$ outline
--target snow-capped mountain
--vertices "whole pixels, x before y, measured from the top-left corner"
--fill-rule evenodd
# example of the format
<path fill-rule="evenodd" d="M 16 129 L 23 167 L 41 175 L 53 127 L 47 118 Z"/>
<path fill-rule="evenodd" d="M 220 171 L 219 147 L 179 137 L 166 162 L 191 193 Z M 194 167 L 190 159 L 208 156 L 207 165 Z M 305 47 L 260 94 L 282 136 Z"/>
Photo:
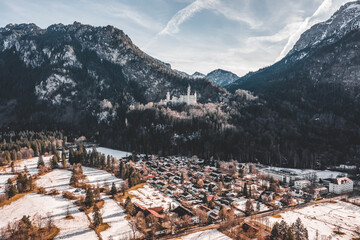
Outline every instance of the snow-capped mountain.
<path fill-rule="evenodd" d="M 177 70 L 173 69 L 175 72 L 184 77 L 195 79 L 205 78 L 218 85 L 222 87 L 223 87 L 232 83 L 238 79 L 240 78 L 235 74 L 229 71 L 228 71 L 221 69 L 217 69 L 212 71 L 205 75 L 205 74 L 198 72 L 193 73 L 195 74 L 190 75 L 184 72 Z M 170 64 L 166 64 L 166 66 L 168 66 L 171 68 Z"/>
<path fill-rule="evenodd" d="M 80 121 L 86 115 L 91 115 L 99 122 L 117 118 L 119 112 L 124 111 L 129 105 L 137 102 L 144 103 L 155 101 L 165 98 L 167 90 L 174 94 L 185 93 L 189 83 L 193 90 L 197 90 L 199 102 L 218 101 L 225 91 L 206 79 L 196 79 L 185 77 L 174 71 L 166 64 L 146 54 L 139 49 L 124 32 L 111 26 L 101 27 L 94 27 L 76 22 L 69 25 L 55 24 L 44 30 L 33 24 L 8 25 L 0 30 L 0 118 L 6 114 L 8 121 L 14 115 L 22 114 L 24 108 L 36 106 L 34 111 L 28 116 L 34 119 L 43 117 L 38 110 L 43 110 L 46 117 L 52 118 L 59 114 L 63 116 L 55 121 L 75 122 Z M 49 113 L 50 108 L 62 109 Z M 24 101 L 24 105 L 18 105 Z"/>
<path fill-rule="evenodd" d="M 194 72 L 196 73 L 193 73 L 190 77 L 194 79 L 201 78 L 205 78 L 206 76 L 206 75 L 199 72 Z"/>
<path fill-rule="evenodd" d="M 343 5 L 329 20 L 314 26 L 303 34 L 289 54 L 280 61 L 270 66 L 248 74 L 226 87 L 229 91 L 234 92 L 238 89 L 244 89 L 249 90 L 261 98 L 267 100 L 268 106 L 280 113 L 283 119 L 294 118 L 303 126 L 307 126 L 310 130 L 318 127 L 324 130 L 332 128 L 348 132 L 349 136 L 360 124 L 360 28 L 359 23 L 360 11 L 359 7 L 360 1 L 357 1 Z M 357 144 L 360 135 L 355 134 L 353 143 Z M 294 132 L 289 135 L 296 136 L 302 132 Z M 312 139 L 312 132 L 307 136 Z M 328 132 L 329 136 L 333 133 Z"/>
<path fill-rule="evenodd" d="M 360 1 L 346 3 L 326 21 L 315 25 L 303 33 L 291 51 L 283 59 L 271 66 L 247 74 L 226 87 L 233 90 L 251 85 L 251 89 L 259 89 L 261 92 L 261 85 L 270 82 L 275 82 L 286 77 L 283 72 L 299 71 L 302 70 L 315 82 L 319 82 L 320 80 L 340 83 L 346 85 L 348 89 L 353 85 L 359 83 L 359 77 L 358 68 L 350 68 L 357 63 L 350 59 L 357 56 L 357 50 L 358 44 L 354 44 L 353 49 L 343 45 L 338 46 L 334 48 L 339 41 L 346 41 L 343 39 L 351 37 L 353 41 L 357 41 L 356 34 L 349 34 L 360 28 Z M 311 65 L 307 63 L 317 61 Z M 300 69 L 306 65 L 306 69 Z M 349 51 L 348 55 L 344 54 Z M 341 64 L 342 68 L 338 68 Z"/>
<path fill-rule="evenodd" d="M 333 43 L 337 41 L 343 37 L 352 30 L 360 28 L 360 1 L 345 3 L 339 10 L 335 12 L 331 18 L 324 22 L 315 25 L 308 30 L 303 33 L 293 48 L 287 55 L 292 61 L 302 58 L 308 54 L 309 52 L 318 47 L 327 45 Z"/>
<path fill-rule="evenodd" d="M 220 69 L 217 69 L 211 72 L 206 75 L 206 78 L 215 83 L 221 86 L 225 86 L 229 84 L 230 84 L 240 78 L 235 74 L 229 71 L 224 70 Z"/>

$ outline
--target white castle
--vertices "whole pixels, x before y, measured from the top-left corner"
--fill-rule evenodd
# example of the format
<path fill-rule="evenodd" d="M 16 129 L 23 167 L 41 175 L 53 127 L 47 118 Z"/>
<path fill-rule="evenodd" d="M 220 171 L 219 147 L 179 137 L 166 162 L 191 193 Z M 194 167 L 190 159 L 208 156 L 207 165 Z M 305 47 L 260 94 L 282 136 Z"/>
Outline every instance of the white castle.
<path fill-rule="evenodd" d="M 178 97 L 172 96 L 172 99 L 170 96 L 170 92 L 167 92 L 166 99 L 160 101 L 160 103 L 165 104 L 170 103 L 174 103 L 176 104 L 181 103 L 185 103 L 189 105 L 193 105 L 197 103 L 197 95 L 196 90 L 194 94 L 195 95 L 191 95 L 191 88 L 189 84 L 187 91 L 187 95 L 181 95 Z"/>

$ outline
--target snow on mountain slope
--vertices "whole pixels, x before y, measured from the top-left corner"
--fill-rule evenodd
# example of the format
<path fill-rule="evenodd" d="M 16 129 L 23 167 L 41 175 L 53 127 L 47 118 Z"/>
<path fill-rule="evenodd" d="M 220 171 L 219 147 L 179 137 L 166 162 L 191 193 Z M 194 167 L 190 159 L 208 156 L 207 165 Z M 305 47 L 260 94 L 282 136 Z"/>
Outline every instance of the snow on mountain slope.
<path fill-rule="evenodd" d="M 354 2 L 350 2 L 342 6 L 339 10 L 335 12 L 331 18 L 324 22 L 316 24 L 308 30 L 303 33 L 298 41 L 293 48 L 288 54 L 287 57 L 295 53 L 303 51 L 307 52 L 313 48 L 315 48 L 319 45 L 323 46 L 324 45 L 330 44 L 340 39 L 352 30 L 360 28 L 360 1 L 356 1 Z"/>
<path fill-rule="evenodd" d="M 217 69 L 211 72 L 206 75 L 206 78 L 215 83 L 221 86 L 225 86 L 229 84 L 230 84 L 240 78 L 235 74 L 229 71 L 224 70 L 220 69 Z"/>

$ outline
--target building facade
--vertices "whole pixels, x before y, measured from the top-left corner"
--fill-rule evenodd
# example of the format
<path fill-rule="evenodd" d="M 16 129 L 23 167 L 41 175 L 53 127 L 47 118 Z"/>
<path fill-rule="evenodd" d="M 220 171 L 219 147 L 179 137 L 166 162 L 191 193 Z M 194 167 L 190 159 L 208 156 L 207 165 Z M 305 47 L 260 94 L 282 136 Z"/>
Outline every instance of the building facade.
<path fill-rule="evenodd" d="M 343 178 L 338 178 L 334 180 L 335 181 L 329 183 L 329 192 L 331 192 L 337 194 L 341 194 L 348 193 L 353 191 L 353 181 L 350 179 L 346 177 L 341 177 Z"/>
<path fill-rule="evenodd" d="M 311 185 L 311 182 L 308 180 L 298 180 L 294 182 L 294 187 L 297 189 L 303 189 Z"/>
<path fill-rule="evenodd" d="M 160 103 L 164 104 L 171 103 L 178 104 L 185 103 L 189 105 L 193 105 L 197 103 L 197 94 L 196 90 L 192 96 L 191 92 L 191 88 L 189 84 L 187 91 L 187 94 L 185 95 L 180 95 L 179 97 L 173 96 L 171 98 L 170 93 L 171 92 L 167 92 L 166 99 L 160 101 Z"/>

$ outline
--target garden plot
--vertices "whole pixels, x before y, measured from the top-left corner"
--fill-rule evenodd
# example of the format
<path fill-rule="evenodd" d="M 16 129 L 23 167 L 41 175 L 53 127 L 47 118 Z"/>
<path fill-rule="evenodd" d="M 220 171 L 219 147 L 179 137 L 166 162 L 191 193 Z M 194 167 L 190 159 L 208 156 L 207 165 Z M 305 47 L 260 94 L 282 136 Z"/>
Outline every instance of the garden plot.
<path fill-rule="evenodd" d="M 33 157 L 33 158 L 21 160 L 21 161 L 15 164 L 14 169 L 16 171 L 23 171 L 25 167 L 26 166 L 28 170 L 29 174 L 33 175 L 34 174 L 38 173 L 37 162 L 38 164 L 38 157 Z M 49 163 L 52 156 L 46 156 L 48 157 L 43 157 L 45 164 L 47 164 Z M 6 173 L 11 173 L 11 167 L 8 167 L 2 170 Z"/>
<path fill-rule="evenodd" d="M 60 230 L 60 232 L 55 239 L 88 239 L 86 240 L 99 239 L 93 230 L 89 228 L 90 223 L 85 213 L 79 211 L 76 205 L 60 196 L 54 196 L 42 195 L 34 193 L 30 193 L 10 204 L 0 208 L 0 228 L 6 227 L 8 223 L 21 219 L 25 215 L 29 215 L 31 218 L 36 215 L 46 217 L 49 212 L 53 218 L 54 223 Z M 74 219 L 65 220 L 67 208 L 69 208 L 70 212 L 74 218 Z"/>
<path fill-rule="evenodd" d="M 284 220 L 289 224 L 292 224 L 299 217 L 309 232 L 309 239 L 315 239 L 317 230 L 320 236 L 332 236 L 333 239 L 351 239 L 356 237 L 356 233 L 353 231 L 360 225 L 360 208 L 352 204 L 339 201 L 335 203 L 323 203 L 289 211 L 282 213 L 280 218 L 268 217 L 264 218 L 265 222 L 269 222 L 271 226 L 276 222 Z M 342 235 L 338 235 L 333 232 L 339 230 L 344 234 Z"/>
<path fill-rule="evenodd" d="M 229 237 L 217 230 L 207 230 L 205 231 L 198 232 L 191 234 L 190 234 L 179 239 L 186 240 L 231 240 L 231 238 Z"/>
<path fill-rule="evenodd" d="M 104 206 L 101 210 L 102 215 L 104 223 L 110 224 L 110 228 L 106 229 L 106 230 L 101 232 L 101 237 L 104 239 L 108 239 L 111 237 L 114 239 L 133 239 L 133 233 L 130 226 L 129 222 L 125 219 L 126 214 L 123 208 L 115 201 L 108 196 L 102 194 L 102 198 L 104 201 Z M 136 236 L 141 236 L 137 231 Z"/>
<path fill-rule="evenodd" d="M 0 175 L 0 194 L 4 193 L 5 191 L 5 186 L 9 178 L 11 178 L 15 176 L 16 175 L 5 174 L 4 175 Z"/>
<path fill-rule="evenodd" d="M 103 187 L 106 182 L 110 188 L 113 182 L 115 184 L 117 188 L 119 188 L 121 183 L 123 182 L 123 180 L 116 177 L 110 173 L 104 170 L 101 170 L 89 167 L 82 167 L 83 171 L 83 174 L 86 175 L 89 182 L 88 183 L 95 187 L 98 184 Z"/>
<path fill-rule="evenodd" d="M 114 157 L 115 158 L 119 160 L 121 159 L 129 156 L 133 154 L 129 153 L 131 152 L 127 152 L 113 149 L 102 147 L 97 147 L 96 149 L 99 153 L 104 154 L 105 154 L 105 156 L 109 155 Z M 86 151 L 92 151 L 92 148 L 87 148 Z"/>
<path fill-rule="evenodd" d="M 238 209 L 244 212 L 245 212 L 246 206 L 246 201 L 249 199 L 245 198 L 239 198 L 233 202 L 233 205 Z M 262 203 L 260 203 L 260 212 L 270 210 L 270 208 Z M 257 211 L 256 206 L 257 208 L 257 201 L 253 199 L 251 199 L 252 203 L 253 203 L 253 207 L 254 211 Z"/>
<path fill-rule="evenodd" d="M 136 190 L 129 191 L 129 194 L 133 196 L 132 197 L 131 199 L 133 203 L 137 203 L 147 208 L 157 207 L 161 207 L 165 210 L 169 209 L 171 203 L 172 208 L 173 207 L 178 205 L 171 198 L 164 196 L 160 191 L 156 190 L 148 185 L 143 185 L 145 186 Z"/>

